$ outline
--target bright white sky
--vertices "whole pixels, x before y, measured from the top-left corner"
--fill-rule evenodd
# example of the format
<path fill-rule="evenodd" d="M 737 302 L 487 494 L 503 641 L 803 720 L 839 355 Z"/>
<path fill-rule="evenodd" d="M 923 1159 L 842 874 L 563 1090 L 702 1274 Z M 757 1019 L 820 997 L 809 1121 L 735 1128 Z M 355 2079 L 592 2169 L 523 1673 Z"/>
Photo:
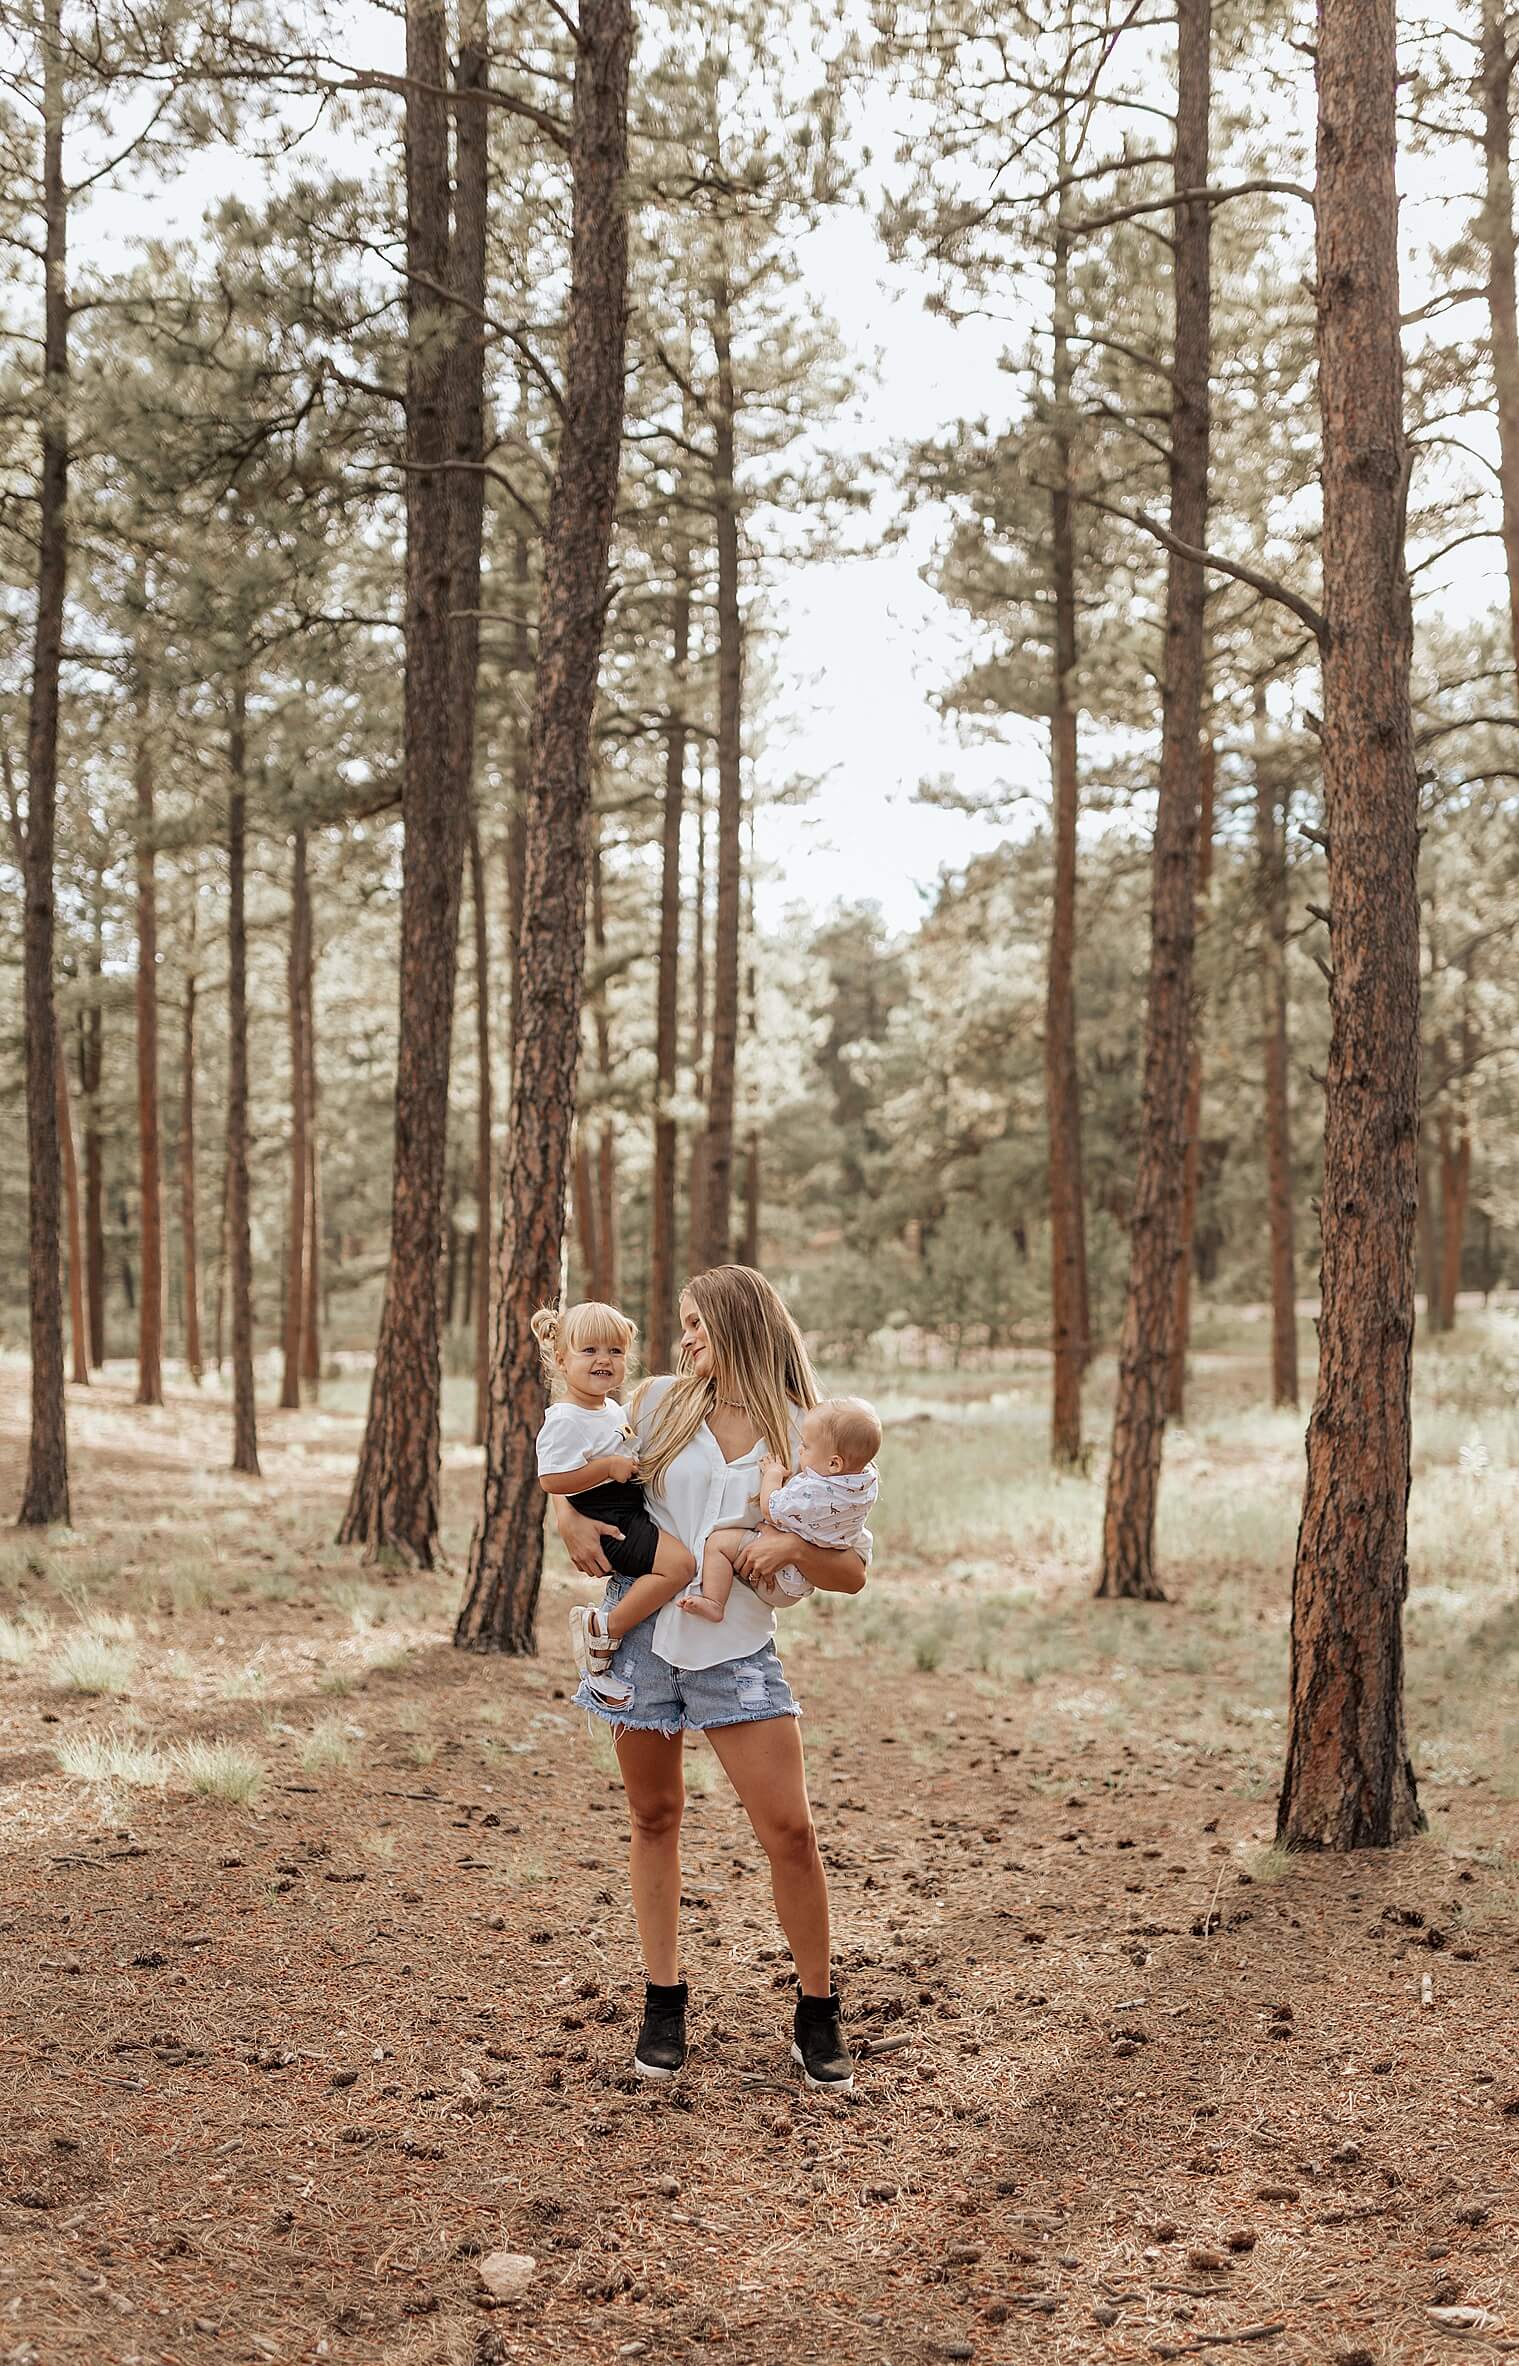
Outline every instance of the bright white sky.
<path fill-rule="evenodd" d="M 934 703 L 966 661 L 969 627 L 923 580 L 937 522 L 931 511 L 908 521 L 904 539 L 886 540 L 885 524 L 900 521 L 888 489 L 869 528 L 856 521 L 850 536 L 863 555 L 797 565 L 773 575 L 761 589 L 773 641 L 765 663 L 776 679 L 756 776 L 761 795 L 802 775 L 820 784 L 810 804 L 769 810 L 761 826 L 757 901 L 761 924 L 774 924 L 791 905 L 825 909 L 839 899 L 873 899 L 893 927 L 912 926 L 940 875 L 1027 822 L 1048 796 L 1044 732 L 1013 719 L 999 739 L 964 742 Z M 1018 332 L 1009 322 L 951 324 L 924 311 L 920 280 L 888 259 L 864 208 L 836 211 L 804 241 L 803 276 L 855 363 L 861 390 L 828 441 L 889 471 L 892 447 L 940 431 L 960 417 L 1007 417 L 1017 393 L 1000 360 Z M 176 184 L 140 200 L 117 190 L 91 211 L 75 249 L 100 262 L 136 234 L 192 231 L 207 205 L 224 192 L 229 160 L 224 152 L 198 158 Z M 1434 167 L 1405 163 L 1405 302 L 1418 302 L 1429 290 L 1427 253 L 1458 227 Z M 1474 544 L 1441 571 L 1447 600 L 1468 614 L 1492 597 L 1500 561 L 1496 545 Z M 399 27 L 360 0 L 351 0 L 350 55 L 378 65 L 394 47 Z M 919 802 L 920 784 L 943 777 L 1001 809 L 976 817 Z M 885 93 L 868 127 L 875 154 L 888 157 L 896 142 Z M 1481 422 L 1466 424 L 1472 442 L 1484 441 Z"/>

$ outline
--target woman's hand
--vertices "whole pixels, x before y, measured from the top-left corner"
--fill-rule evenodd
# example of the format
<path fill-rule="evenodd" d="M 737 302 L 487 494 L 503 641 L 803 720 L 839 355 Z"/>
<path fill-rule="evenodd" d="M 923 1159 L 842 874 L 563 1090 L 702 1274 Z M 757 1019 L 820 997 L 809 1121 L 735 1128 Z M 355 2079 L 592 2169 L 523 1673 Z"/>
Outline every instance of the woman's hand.
<path fill-rule="evenodd" d="M 756 1531 L 732 1557 L 736 1572 L 751 1583 L 761 1583 L 772 1579 L 778 1570 L 791 1564 L 796 1558 L 797 1539 L 780 1530 L 766 1526 Z"/>
<path fill-rule="evenodd" d="M 612 1573 L 601 1544 L 602 1537 L 621 1538 L 623 1532 L 613 1524 L 593 1520 L 578 1512 L 563 1498 L 551 1498 L 558 1531 L 573 1564 L 580 1573 L 587 1576 L 606 1576 Z"/>
<path fill-rule="evenodd" d="M 821 1547 L 786 1531 L 768 1527 L 761 1529 L 734 1558 L 734 1565 L 745 1578 L 770 1579 L 779 1568 L 792 1565 L 820 1591 L 856 1594 L 865 1587 L 867 1572 L 863 1557 L 853 1549 Z"/>

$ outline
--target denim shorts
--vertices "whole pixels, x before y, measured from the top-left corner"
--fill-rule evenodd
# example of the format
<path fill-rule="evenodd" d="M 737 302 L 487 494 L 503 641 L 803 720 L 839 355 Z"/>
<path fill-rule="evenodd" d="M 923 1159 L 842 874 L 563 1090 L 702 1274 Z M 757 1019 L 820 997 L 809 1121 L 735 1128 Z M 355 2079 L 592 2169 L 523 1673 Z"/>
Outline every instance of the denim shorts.
<path fill-rule="evenodd" d="M 583 1683 L 573 1698 L 576 1704 L 620 1731 L 654 1731 L 673 1738 L 683 1732 L 802 1714 L 784 1675 L 773 1640 L 745 1657 L 697 1669 L 677 1670 L 652 1651 L 653 1616 L 624 1636 L 613 1656 L 610 1670 L 633 1687 L 633 1701 L 624 1709 L 612 1709 L 589 1694 Z M 601 1607 L 611 1609 L 634 1580 L 611 1577 Z"/>

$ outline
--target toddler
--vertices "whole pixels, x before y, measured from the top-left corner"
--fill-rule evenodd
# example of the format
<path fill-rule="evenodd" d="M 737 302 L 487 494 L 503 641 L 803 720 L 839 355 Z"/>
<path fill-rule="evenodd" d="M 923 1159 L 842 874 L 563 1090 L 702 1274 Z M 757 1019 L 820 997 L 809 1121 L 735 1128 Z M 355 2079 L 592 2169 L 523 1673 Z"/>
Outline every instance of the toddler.
<path fill-rule="evenodd" d="M 762 1464 L 758 1499 L 761 1522 L 826 1548 L 859 1549 L 879 1487 L 873 1460 L 883 1436 L 878 1415 L 864 1399 L 850 1398 L 825 1399 L 807 1413 L 801 1425 L 797 1473 L 789 1476 L 783 1463 L 769 1458 Z M 716 1623 L 723 1618 L 735 1579 L 733 1556 L 749 1541 L 749 1531 L 726 1526 L 713 1531 L 704 1548 L 700 1591 L 682 1599 L 681 1610 Z M 789 1564 L 752 1590 L 772 1607 L 785 1607 L 814 1590 L 800 1570 Z"/>
<path fill-rule="evenodd" d="M 577 1606 L 569 1615 L 576 1666 L 599 1701 L 613 1710 L 631 1706 L 634 1687 L 611 1672 L 611 1660 L 621 1638 L 680 1592 L 696 1573 L 693 1553 L 651 1519 L 639 1480 L 636 1444 L 619 1396 L 637 1326 L 611 1305 L 585 1301 L 564 1312 L 544 1308 L 531 1324 L 554 1395 L 537 1438 L 538 1477 L 546 1494 L 569 1497 L 580 1513 L 620 1528 L 621 1534 L 600 1539 L 605 1557 L 615 1574 L 635 1581 L 610 1609 Z"/>

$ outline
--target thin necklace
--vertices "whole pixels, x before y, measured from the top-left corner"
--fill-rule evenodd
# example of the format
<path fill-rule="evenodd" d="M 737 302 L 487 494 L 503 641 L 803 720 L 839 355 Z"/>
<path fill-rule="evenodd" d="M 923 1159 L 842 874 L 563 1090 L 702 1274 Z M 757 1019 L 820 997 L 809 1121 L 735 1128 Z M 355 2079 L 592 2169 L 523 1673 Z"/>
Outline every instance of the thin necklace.
<path fill-rule="evenodd" d="M 718 1398 L 717 1403 L 720 1409 L 730 1409 L 745 1412 L 749 1410 L 745 1402 L 737 1400 L 727 1400 Z"/>

